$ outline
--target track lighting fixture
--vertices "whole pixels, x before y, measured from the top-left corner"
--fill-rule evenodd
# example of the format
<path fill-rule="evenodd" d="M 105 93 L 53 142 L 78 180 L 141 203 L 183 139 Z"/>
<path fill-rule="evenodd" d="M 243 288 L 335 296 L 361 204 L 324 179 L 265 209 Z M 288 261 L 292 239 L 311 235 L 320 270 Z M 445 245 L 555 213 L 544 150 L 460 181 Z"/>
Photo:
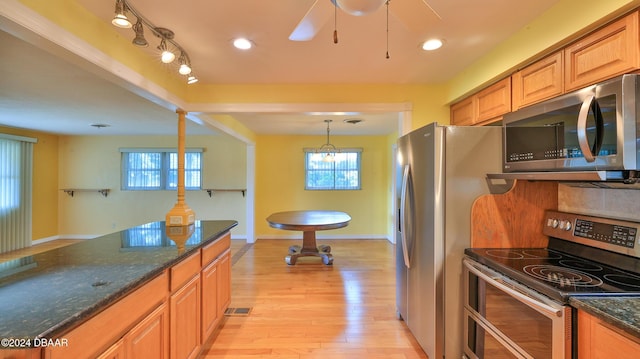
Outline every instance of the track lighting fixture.
<path fill-rule="evenodd" d="M 175 59 L 175 55 L 168 47 L 166 43 L 166 39 L 162 37 L 160 45 L 159 44 L 158 48 L 161 52 L 161 61 L 164 63 L 168 64 L 174 61 Z"/>
<path fill-rule="evenodd" d="M 191 73 L 191 69 L 190 62 L 187 55 L 183 52 L 182 51 L 179 60 L 180 66 L 178 72 L 183 75 L 188 75 Z"/>
<path fill-rule="evenodd" d="M 140 47 L 148 47 L 148 43 L 144 36 L 144 31 L 142 23 L 139 18 L 136 23 L 133 25 L 133 29 L 135 33 L 135 37 L 132 41 L 133 44 Z"/>
<path fill-rule="evenodd" d="M 188 84 L 193 84 L 197 82 L 198 82 L 198 78 L 192 73 L 188 76 L 187 81 Z"/>
<path fill-rule="evenodd" d="M 125 13 L 126 7 L 123 0 L 116 0 L 115 11 L 115 15 L 112 21 L 113 25 L 120 28 L 131 28 L 132 24 L 127 17 Z"/>
<path fill-rule="evenodd" d="M 161 61 L 166 64 L 170 64 L 175 60 L 177 51 L 180 52 L 178 73 L 187 77 L 187 84 L 193 84 L 199 80 L 192 74 L 190 58 L 187 53 L 174 39 L 174 33 L 170 29 L 155 26 L 143 16 L 125 0 L 115 0 L 115 15 L 112 21 L 113 26 L 124 28 L 132 28 L 135 34 L 132 44 L 141 47 L 147 47 L 149 44 L 144 35 L 144 27 L 147 27 L 154 35 L 161 40 L 157 48 L 161 53 Z M 127 12 L 136 17 L 137 22 L 133 25 L 127 16 Z"/>

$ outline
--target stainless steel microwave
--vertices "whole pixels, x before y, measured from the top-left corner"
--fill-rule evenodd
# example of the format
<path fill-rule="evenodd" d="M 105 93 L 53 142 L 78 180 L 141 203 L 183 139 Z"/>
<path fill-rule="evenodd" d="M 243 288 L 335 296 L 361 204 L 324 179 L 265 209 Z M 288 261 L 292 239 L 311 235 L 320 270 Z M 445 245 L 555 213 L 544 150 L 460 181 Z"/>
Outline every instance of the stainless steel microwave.
<path fill-rule="evenodd" d="M 564 173 L 565 179 L 572 179 L 572 174 L 596 173 L 596 177 L 589 179 L 604 180 L 617 180 L 635 182 L 640 168 L 640 76 L 633 74 L 626 74 L 602 83 L 594 85 L 506 114 L 503 119 L 503 173 L 513 173 L 517 178 L 519 173 L 530 173 L 530 178 L 534 179 L 539 176 L 549 176 L 553 179 L 563 179 L 553 174 Z"/>

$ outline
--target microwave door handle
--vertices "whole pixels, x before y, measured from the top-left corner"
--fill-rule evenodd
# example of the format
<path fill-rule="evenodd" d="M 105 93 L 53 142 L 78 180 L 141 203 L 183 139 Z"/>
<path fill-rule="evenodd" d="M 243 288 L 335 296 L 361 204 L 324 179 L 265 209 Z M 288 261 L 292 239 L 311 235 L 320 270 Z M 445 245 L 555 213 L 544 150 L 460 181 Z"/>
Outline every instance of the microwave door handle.
<path fill-rule="evenodd" d="M 589 95 L 583 102 L 578 116 L 577 127 L 577 133 L 578 143 L 582 153 L 584 157 L 587 162 L 594 162 L 595 158 L 594 154 L 589 146 L 587 135 L 587 118 L 590 110 L 592 106 L 595 101 L 595 96 Z M 593 115 L 597 117 L 597 113 Z"/>
<path fill-rule="evenodd" d="M 545 313 L 550 316 L 554 316 L 561 317 L 563 313 L 562 311 L 535 300 L 526 295 L 514 290 L 494 279 L 482 272 L 466 260 L 462 260 L 464 264 L 470 272 L 487 282 L 510 295 L 518 300 L 535 308 L 540 311 Z"/>
<path fill-rule="evenodd" d="M 408 254 L 409 249 L 407 246 L 406 214 L 405 212 L 407 200 L 410 171 L 410 167 L 408 164 L 404 166 L 403 173 L 401 191 L 400 216 L 399 214 L 401 239 L 403 254 L 404 262 L 406 267 L 410 269 L 409 252 Z"/>

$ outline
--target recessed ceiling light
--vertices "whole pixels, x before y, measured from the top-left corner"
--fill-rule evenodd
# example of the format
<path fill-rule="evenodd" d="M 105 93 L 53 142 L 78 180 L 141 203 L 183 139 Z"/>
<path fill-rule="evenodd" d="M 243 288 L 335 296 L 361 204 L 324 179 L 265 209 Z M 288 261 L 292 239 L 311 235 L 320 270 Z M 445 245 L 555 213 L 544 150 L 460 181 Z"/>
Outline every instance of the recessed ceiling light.
<path fill-rule="evenodd" d="M 438 39 L 432 39 L 425 41 L 422 45 L 422 49 L 428 51 L 439 49 L 443 44 L 442 40 Z"/>
<path fill-rule="evenodd" d="M 247 50 L 251 48 L 252 48 L 252 42 L 249 40 L 245 38 L 238 38 L 233 41 L 233 45 L 237 48 L 243 50 Z"/>

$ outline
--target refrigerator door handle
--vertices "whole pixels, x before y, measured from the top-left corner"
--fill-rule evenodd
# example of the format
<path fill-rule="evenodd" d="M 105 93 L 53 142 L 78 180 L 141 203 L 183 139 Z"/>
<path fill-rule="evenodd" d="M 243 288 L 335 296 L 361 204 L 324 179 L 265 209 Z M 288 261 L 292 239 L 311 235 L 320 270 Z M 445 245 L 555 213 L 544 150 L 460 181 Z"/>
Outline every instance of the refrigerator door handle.
<path fill-rule="evenodd" d="M 410 268 L 409 248 L 407 246 L 408 243 L 407 238 L 407 228 L 406 224 L 407 220 L 406 206 L 408 198 L 407 198 L 409 189 L 410 173 L 410 167 L 408 164 L 404 166 L 403 173 L 401 191 L 400 216 L 399 216 L 402 247 L 404 263 L 407 268 Z"/>

